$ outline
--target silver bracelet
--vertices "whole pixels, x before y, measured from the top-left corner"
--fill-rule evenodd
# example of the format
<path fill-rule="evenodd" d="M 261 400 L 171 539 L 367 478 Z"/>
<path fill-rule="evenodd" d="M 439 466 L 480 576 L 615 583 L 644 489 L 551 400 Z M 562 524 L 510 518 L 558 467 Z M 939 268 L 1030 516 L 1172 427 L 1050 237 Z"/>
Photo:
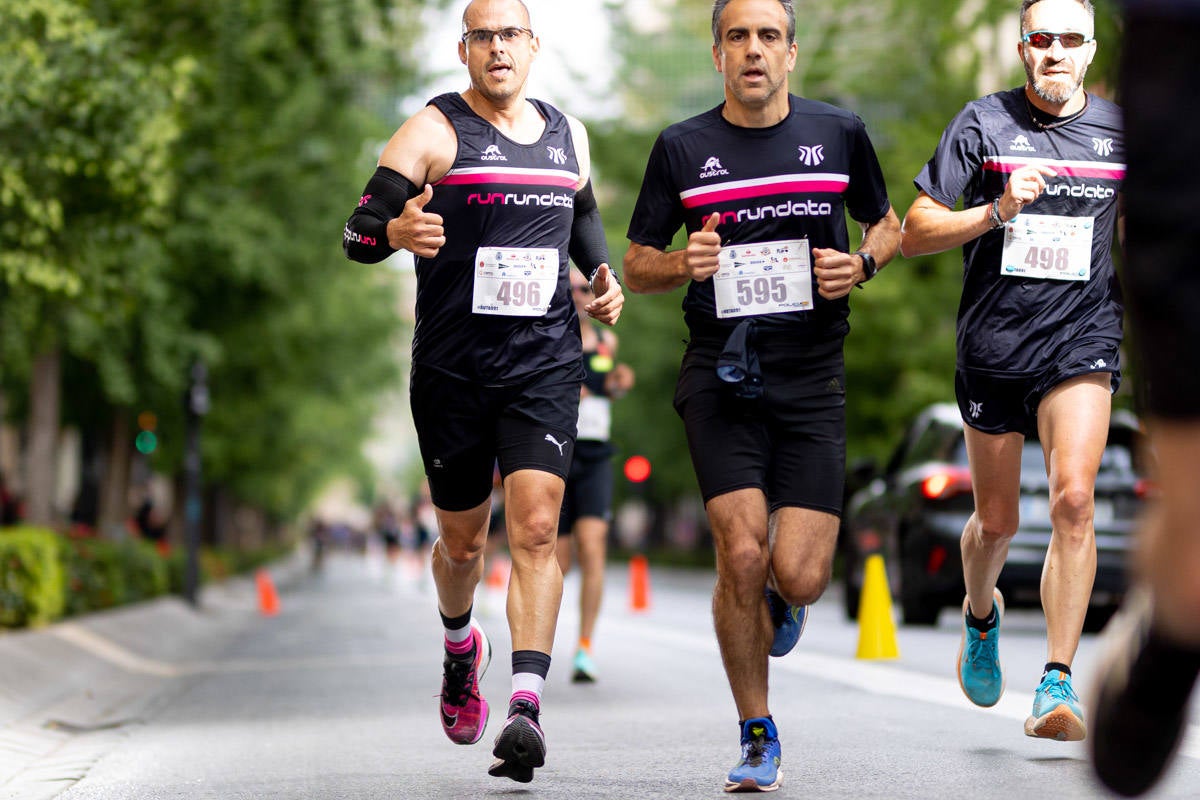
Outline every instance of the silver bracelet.
<path fill-rule="evenodd" d="M 988 215 L 990 227 L 993 230 L 1003 227 L 1005 223 L 1001 217 L 999 211 L 1000 198 L 996 197 L 989 205 Z"/>

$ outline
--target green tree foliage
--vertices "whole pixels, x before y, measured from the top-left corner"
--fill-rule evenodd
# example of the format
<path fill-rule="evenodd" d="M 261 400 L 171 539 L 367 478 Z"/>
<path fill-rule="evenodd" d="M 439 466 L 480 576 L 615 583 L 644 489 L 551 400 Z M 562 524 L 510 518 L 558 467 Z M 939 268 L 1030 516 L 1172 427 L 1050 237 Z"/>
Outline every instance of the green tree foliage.
<path fill-rule="evenodd" d="M 339 248 L 339 232 L 368 170 L 369 138 L 388 135 L 392 123 L 377 116 L 389 99 L 402 95 L 416 75 L 403 56 L 420 31 L 417 2 L 381 4 L 372 0 L 224 0 L 200 5 L 180 0 L 164 14 L 161 4 L 114 0 L 107 8 L 118 19 L 131 5 L 144 8 L 133 35 L 155 49 L 185 54 L 200 66 L 176 165 L 180 190 L 173 208 L 175 223 L 164 238 L 178 313 L 190 329 L 207 335 L 212 411 L 204 426 L 205 477 L 226 487 L 239 499 L 281 517 L 298 512 L 330 475 L 359 467 L 362 443 L 371 430 L 378 394 L 398 379 L 394 349 L 400 329 L 393 272 L 347 263 Z M 164 462 L 179 464 L 182 425 L 177 398 L 165 390 L 156 400 L 167 416 Z"/>
<path fill-rule="evenodd" d="M 415 87 L 414 44 L 421 32 L 421 13 L 446 2 L 361 0 L 0 0 L 0 362 L 10 399 L 18 399 L 27 387 L 35 353 L 65 344 L 66 413 L 70 421 L 98 432 L 115 417 L 149 408 L 159 417 L 157 468 L 171 473 L 181 465 L 184 434 L 182 395 L 193 358 L 208 363 L 212 404 L 203 441 L 206 480 L 278 518 L 296 513 L 331 474 L 361 468 L 361 444 L 369 433 L 380 393 L 398 379 L 395 350 L 401 331 L 394 271 L 347 263 L 338 245 L 339 233 L 384 138 L 395 128 L 393 105 Z M 9 403 L 18 423 L 29 420 L 30 405 Z"/>

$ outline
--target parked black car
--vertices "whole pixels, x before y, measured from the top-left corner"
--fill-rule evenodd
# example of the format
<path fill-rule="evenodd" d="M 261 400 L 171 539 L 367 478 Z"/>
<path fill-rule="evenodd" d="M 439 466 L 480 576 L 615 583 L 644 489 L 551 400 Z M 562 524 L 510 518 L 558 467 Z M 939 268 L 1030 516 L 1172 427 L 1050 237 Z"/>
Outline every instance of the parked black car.
<path fill-rule="evenodd" d="M 857 617 L 865 557 L 874 553 L 883 553 L 890 589 L 906 624 L 933 625 L 944 606 L 960 607 L 965 593 L 959 543 L 963 527 L 975 507 L 960 413 L 954 404 L 944 403 L 927 407 L 915 419 L 880 475 L 877 469 L 858 476 L 861 487 L 848 500 L 838 547 L 843 559 L 846 615 Z M 1118 606 L 1126 585 L 1126 563 L 1131 531 L 1142 508 L 1149 486 L 1138 463 L 1141 433 L 1134 415 L 1117 409 L 1112 415 L 1110 430 L 1095 489 L 1095 524 L 1098 553 L 1097 572 L 1085 630 L 1099 630 Z M 1048 503 L 1048 486 L 1041 444 L 1030 436 L 1025 443 L 1021 479 L 1020 524 L 998 583 L 1008 606 L 1039 606 L 1041 572 L 1051 533 Z"/>

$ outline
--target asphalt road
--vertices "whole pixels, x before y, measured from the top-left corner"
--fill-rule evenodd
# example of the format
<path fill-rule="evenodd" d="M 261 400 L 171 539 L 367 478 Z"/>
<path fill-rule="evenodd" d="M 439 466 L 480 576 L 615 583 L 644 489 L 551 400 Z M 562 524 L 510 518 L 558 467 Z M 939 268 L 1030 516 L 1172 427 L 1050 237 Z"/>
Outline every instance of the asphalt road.
<path fill-rule="evenodd" d="M 440 680 L 440 632 L 431 591 L 406 572 L 388 570 L 376 559 L 331 559 L 322 575 L 280 579 L 281 614 L 261 617 L 252 584 L 207 597 L 201 614 L 165 603 L 0 641 L 0 666 L 7 646 L 25 654 L 53 645 L 43 664 L 60 666 L 77 657 L 89 665 L 71 691 L 23 690 L 31 699 L 0 722 L 0 798 L 87 800 L 126 798 L 565 798 L 716 798 L 738 753 L 736 715 L 719 660 L 708 613 L 712 576 L 652 569 L 650 610 L 629 609 L 626 570 L 613 566 L 596 645 L 600 682 L 581 686 L 568 682 L 576 620 L 576 577 L 569 577 L 542 719 L 549 746 L 548 762 L 527 785 L 486 775 L 509 690 L 509 652 L 502 595 L 482 587 L 476 604 L 497 653 L 482 686 L 495 710 L 482 742 L 472 747 L 453 746 L 441 733 L 436 709 Z M 1104 794 L 1092 778 L 1083 745 L 1028 739 L 1021 730 L 1044 659 L 1044 627 L 1034 612 L 1011 612 L 1001 638 L 1009 688 L 998 707 L 978 710 L 962 697 L 952 670 L 960 634 L 950 611 L 935 629 L 899 628 L 897 661 L 856 660 L 857 628 L 842 617 L 839 599 L 831 593 L 816 606 L 798 650 L 772 663 L 772 706 L 783 744 L 784 784 L 776 798 L 1093 798 Z M 1153 797 L 1200 797 L 1200 729 L 1194 723 L 1182 755 Z M 1097 641 L 1088 636 L 1076 661 L 1077 686 L 1085 692 Z"/>

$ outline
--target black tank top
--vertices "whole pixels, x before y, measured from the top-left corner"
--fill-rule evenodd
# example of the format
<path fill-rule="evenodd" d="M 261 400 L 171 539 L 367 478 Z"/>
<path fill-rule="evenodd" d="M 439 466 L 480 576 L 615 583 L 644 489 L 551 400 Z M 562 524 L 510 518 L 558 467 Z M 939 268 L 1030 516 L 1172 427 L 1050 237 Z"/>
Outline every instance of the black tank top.
<path fill-rule="evenodd" d="M 523 145 L 508 138 L 472 110 L 460 94 L 450 92 L 429 101 L 447 117 L 457 133 L 458 150 L 450 171 L 434 185 L 433 197 L 425 210 L 443 216 L 446 241 L 436 258 L 415 258 L 417 281 L 416 316 L 412 363 L 485 385 L 499 386 L 519 383 L 540 372 L 580 361 L 581 349 L 574 306 L 570 296 L 567 251 L 573 219 L 573 205 L 579 170 L 568 122 L 561 112 L 539 100 L 530 100 L 547 123 L 539 141 Z M 558 279 L 544 316 L 509 316 L 472 313 L 477 250 L 481 247 L 553 248 L 558 250 Z"/>

